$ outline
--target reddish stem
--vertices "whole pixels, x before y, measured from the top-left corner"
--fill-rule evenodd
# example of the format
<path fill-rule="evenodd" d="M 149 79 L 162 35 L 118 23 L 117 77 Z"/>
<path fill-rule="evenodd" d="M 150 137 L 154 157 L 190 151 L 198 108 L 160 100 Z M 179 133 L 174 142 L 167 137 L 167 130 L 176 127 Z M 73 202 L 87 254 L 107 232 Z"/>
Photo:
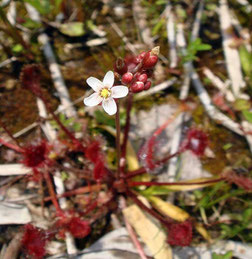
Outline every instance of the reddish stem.
<path fill-rule="evenodd" d="M 125 176 L 126 179 L 132 178 L 139 175 L 146 173 L 147 173 L 147 172 L 146 168 L 142 167 L 138 169 L 133 171 L 128 172 L 128 175 Z M 166 157 L 160 160 L 155 161 L 155 165 L 157 166 L 161 165 L 170 159 L 180 154 L 181 152 L 182 151 L 177 151 L 177 152 L 171 155 L 169 155 Z"/>
<path fill-rule="evenodd" d="M 17 152 L 22 153 L 25 151 L 20 147 L 14 144 L 9 143 L 0 138 L 0 144 L 1 144 Z"/>
<path fill-rule="evenodd" d="M 75 195 L 83 194 L 91 192 L 95 192 L 100 190 L 100 185 L 91 185 L 93 186 L 89 186 L 81 187 L 77 189 L 63 193 L 63 194 L 55 196 L 58 198 L 67 197 Z M 53 199 L 52 198 L 51 196 L 49 197 L 44 198 L 44 201 L 48 201 Z"/>
<path fill-rule="evenodd" d="M 146 169 L 143 167 L 142 167 L 138 169 L 133 171 L 128 172 L 128 175 L 125 176 L 126 179 L 132 178 L 139 175 L 146 173 L 147 173 Z"/>
<path fill-rule="evenodd" d="M 127 110 L 126 125 L 125 123 L 124 136 L 122 146 L 122 154 L 121 156 L 123 160 L 124 161 L 125 161 L 126 153 L 128 137 L 129 133 L 130 125 L 130 118 L 131 120 L 130 114 L 133 102 L 133 94 L 134 93 L 130 92 L 128 97 Z M 125 167 L 126 163 L 124 162 L 124 163 L 121 168 L 122 171 L 124 172 Z"/>
<path fill-rule="evenodd" d="M 225 180 L 223 177 L 220 178 L 212 180 L 197 182 L 132 182 L 128 182 L 128 186 L 130 187 L 143 186 L 176 186 L 180 185 L 187 186 L 199 184 L 207 184 L 219 182 Z"/>
<path fill-rule="evenodd" d="M 58 216 L 64 216 L 64 214 L 62 210 L 59 205 L 56 194 L 54 188 L 49 172 L 45 172 L 44 177 L 45 178 L 49 193 L 51 197 L 52 202 L 57 212 Z"/>
<path fill-rule="evenodd" d="M 172 220 L 168 218 L 164 218 L 159 214 L 152 209 L 148 208 L 145 204 L 141 202 L 133 192 L 129 190 L 127 190 L 126 193 L 127 196 L 129 197 L 142 209 L 157 219 L 162 223 L 167 226 L 169 224 L 173 222 Z"/>
<path fill-rule="evenodd" d="M 120 175 L 120 167 L 121 153 L 120 136 L 121 135 L 120 126 L 120 118 L 119 101 L 117 101 L 117 110 L 115 119 L 116 127 L 116 144 L 117 160 L 117 171 L 116 178 L 119 179 Z"/>

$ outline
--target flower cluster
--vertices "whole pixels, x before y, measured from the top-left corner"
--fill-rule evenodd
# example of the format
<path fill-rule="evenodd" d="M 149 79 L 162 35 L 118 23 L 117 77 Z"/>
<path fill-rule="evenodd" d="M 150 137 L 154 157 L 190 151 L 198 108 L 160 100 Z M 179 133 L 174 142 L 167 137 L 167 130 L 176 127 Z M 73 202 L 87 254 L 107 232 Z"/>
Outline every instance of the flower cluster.
<path fill-rule="evenodd" d="M 151 84 L 150 78 L 153 73 L 153 69 L 158 61 L 159 47 L 154 47 L 151 51 L 143 52 L 136 56 L 127 56 L 124 60 L 118 59 L 115 65 L 115 71 L 121 79 L 122 84 L 129 86 L 129 88 L 133 93 L 137 93 L 150 88 L 152 83 Z"/>

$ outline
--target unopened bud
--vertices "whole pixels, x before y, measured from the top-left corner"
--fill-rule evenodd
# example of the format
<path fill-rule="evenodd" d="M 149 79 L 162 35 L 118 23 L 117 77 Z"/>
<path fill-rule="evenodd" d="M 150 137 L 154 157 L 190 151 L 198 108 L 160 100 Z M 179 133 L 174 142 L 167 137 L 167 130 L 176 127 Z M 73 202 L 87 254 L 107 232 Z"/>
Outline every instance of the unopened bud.
<path fill-rule="evenodd" d="M 116 61 L 114 66 L 115 72 L 120 73 L 118 74 L 122 75 L 127 72 L 127 66 L 122 58 L 118 58 Z"/>
<path fill-rule="evenodd" d="M 146 73 L 142 73 L 144 74 L 141 74 L 137 77 L 138 81 L 145 83 L 147 81 L 148 77 Z"/>
<path fill-rule="evenodd" d="M 152 50 L 146 53 L 143 59 L 143 67 L 146 68 L 153 68 L 156 64 L 158 62 L 159 46 L 152 49 Z"/>
<path fill-rule="evenodd" d="M 143 59 L 146 53 L 145 51 L 143 52 L 141 52 L 138 57 L 141 59 Z"/>
<path fill-rule="evenodd" d="M 143 65 L 144 68 L 153 68 L 156 64 L 158 61 L 158 56 L 154 55 L 150 55 L 147 59 L 144 60 Z"/>
<path fill-rule="evenodd" d="M 142 92 L 140 91 L 144 90 L 144 83 L 142 82 L 137 81 L 139 82 L 135 82 L 131 87 L 132 92 L 135 93 Z"/>
<path fill-rule="evenodd" d="M 148 90 L 151 86 L 152 85 L 151 81 L 148 80 L 144 85 L 144 90 Z"/>
<path fill-rule="evenodd" d="M 121 82 L 125 85 L 129 84 L 132 80 L 133 78 L 133 74 L 129 72 L 128 72 L 124 74 L 123 74 Z"/>

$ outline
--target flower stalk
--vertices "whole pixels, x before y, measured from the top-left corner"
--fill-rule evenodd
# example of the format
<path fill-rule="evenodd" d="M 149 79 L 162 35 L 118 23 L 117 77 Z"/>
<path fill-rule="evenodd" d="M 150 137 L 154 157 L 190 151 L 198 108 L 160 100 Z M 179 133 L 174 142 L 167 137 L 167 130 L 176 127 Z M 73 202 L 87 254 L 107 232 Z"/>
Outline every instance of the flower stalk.
<path fill-rule="evenodd" d="M 121 153 L 120 136 L 121 136 L 120 119 L 120 109 L 119 104 L 120 104 L 118 100 L 117 105 L 117 110 L 115 118 L 116 130 L 116 144 L 117 160 L 117 173 L 116 175 L 118 180 L 120 176 L 120 167 Z"/>

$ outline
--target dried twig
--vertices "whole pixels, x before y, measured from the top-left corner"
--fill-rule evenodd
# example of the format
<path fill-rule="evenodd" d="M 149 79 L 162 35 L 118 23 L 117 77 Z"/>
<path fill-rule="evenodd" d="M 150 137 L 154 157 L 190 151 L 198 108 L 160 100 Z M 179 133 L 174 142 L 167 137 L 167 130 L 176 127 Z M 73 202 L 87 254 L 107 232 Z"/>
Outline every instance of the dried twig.
<path fill-rule="evenodd" d="M 239 124 L 235 122 L 215 108 L 211 102 L 211 100 L 200 79 L 197 73 L 194 69 L 192 62 L 187 63 L 187 68 L 190 72 L 191 78 L 195 89 L 198 95 L 200 100 L 209 116 L 216 121 L 229 129 L 234 132 L 240 135 L 244 135 Z M 179 37 L 184 38 L 183 26 L 181 24 L 177 27 L 181 28 L 177 31 L 181 34 Z"/>
<path fill-rule="evenodd" d="M 168 88 L 173 85 L 176 81 L 176 78 L 172 78 L 170 79 L 165 81 L 157 85 L 146 91 L 136 94 L 134 97 L 135 100 L 139 100 L 151 95 L 159 92 Z"/>
<path fill-rule="evenodd" d="M 4 165 L 0 165 L 0 176 L 6 176 L 21 175 L 25 175 L 29 173 L 30 173 L 31 170 L 30 169 L 25 167 L 21 164 L 2 164 Z"/>
<path fill-rule="evenodd" d="M 9 7 L 8 11 L 6 17 L 7 15 L 7 18 L 11 25 L 15 25 L 16 23 L 16 3 L 15 1 L 11 1 Z"/>
<path fill-rule="evenodd" d="M 2 258 L 3 259 L 13 259 L 18 258 L 18 255 L 21 248 L 22 244 L 21 242 L 23 233 L 17 233 L 11 241 L 6 249 L 4 254 Z"/>
<path fill-rule="evenodd" d="M 250 35 L 248 29 L 246 29 L 241 26 L 239 21 L 237 17 L 236 16 L 235 12 L 232 10 L 230 10 L 231 20 L 232 24 L 236 29 L 240 36 L 245 40 L 244 44 L 248 51 L 252 51 L 252 47 L 250 43 L 251 43 L 250 40 Z"/>
<path fill-rule="evenodd" d="M 196 16 L 194 21 L 193 26 L 191 37 L 191 41 L 195 41 L 198 37 L 200 28 L 201 20 L 204 8 L 204 2 L 206 1 L 202 0 L 201 0 L 199 4 L 199 7 L 197 11 Z"/>
<path fill-rule="evenodd" d="M 225 56 L 228 75 L 231 80 L 231 84 L 233 93 L 235 97 L 239 97 L 241 90 L 242 87 L 245 87 L 245 83 L 243 79 L 242 74 L 240 59 L 238 51 L 236 48 L 232 48 L 233 39 L 232 30 L 232 25 L 231 18 L 229 12 L 228 4 L 226 0 L 220 0 L 219 15 L 220 23 L 220 27 L 222 36 L 222 40 L 223 48 Z"/>
<path fill-rule="evenodd" d="M 177 59 L 176 42 L 176 35 L 175 28 L 174 15 L 172 11 L 172 7 L 171 7 L 170 3 L 168 3 L 166 8 L 165 15 L 167 20 L 166 27 L 168 40 L 169 46 L 170 67 L 170 68 L 174 68 L 177 67 L 178 57 Z"/>
<path fill-rule="evenodd" d="M 107 17 L 107 19 L 111 26 L 121 39 L 126 45 L 126 46 L 130 51 L 136 55 L 137 53 L 137 51 L 135 47 L 130 43 L 128 39 L 121 30 L 118 26 L 113 20 L 111 17 Z"/>
<path fill-rule="evenodd" d="M 204 67 L 203 70 L 204 75 L 209 79 L 210 79 L 214 86 L 216 86 L 223 95 L 226 96 L 226 99 L 231 102 L 234 102 L 235 100 L 235 98 L 233 94 L 228 88 L 226 84 L 219 78 L 215 75 L 214 75 L 212 71 L 206 67 Z"/>

